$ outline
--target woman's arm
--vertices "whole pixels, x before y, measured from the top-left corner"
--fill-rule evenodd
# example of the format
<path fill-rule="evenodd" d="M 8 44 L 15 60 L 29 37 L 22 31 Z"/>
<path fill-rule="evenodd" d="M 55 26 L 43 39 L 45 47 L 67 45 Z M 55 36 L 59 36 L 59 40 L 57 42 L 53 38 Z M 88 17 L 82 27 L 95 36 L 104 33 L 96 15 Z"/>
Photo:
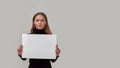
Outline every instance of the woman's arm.
<path fill-rule="evenodd" d="M 51 59 L 52 62 L 55 62 L 58 58 L 60 54 L 60 48 L 59 50 L 58 45 L 56 45 L 56 59 Z"/>
<path fill-rule="evenodd" d="M 51 59 L 52 62 L 55 62 L 57 60 L 59 56 L 56 56 L 56 59 Z"/>
<path fill-rule="evenodd" d="M 23 47 L 24 46 L 20 45 L 17 50 L 18 55 L 22 60 L 26 60 L 28 58 L 22 58 L 22 53 Z"/>

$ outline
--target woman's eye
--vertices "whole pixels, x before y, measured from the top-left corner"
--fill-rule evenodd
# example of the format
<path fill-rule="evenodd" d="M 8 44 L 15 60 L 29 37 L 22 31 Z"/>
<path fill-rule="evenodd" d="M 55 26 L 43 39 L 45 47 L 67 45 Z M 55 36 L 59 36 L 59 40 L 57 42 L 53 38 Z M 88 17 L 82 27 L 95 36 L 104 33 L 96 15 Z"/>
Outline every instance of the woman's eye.
<path fill-rule="evenodd" d="M 39 19 L 35 20 L 38 21 L 39 21 Z"/>
<path fill-rule="evenodd" d="M 41 20 L 42 23 L 44 20 Z"/>

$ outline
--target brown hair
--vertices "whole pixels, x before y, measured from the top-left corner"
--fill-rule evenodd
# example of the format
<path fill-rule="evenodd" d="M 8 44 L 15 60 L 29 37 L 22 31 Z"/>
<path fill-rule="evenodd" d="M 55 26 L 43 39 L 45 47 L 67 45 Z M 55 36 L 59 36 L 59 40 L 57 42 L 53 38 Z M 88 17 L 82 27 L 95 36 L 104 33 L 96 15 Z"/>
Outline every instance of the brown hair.
<path fill-rule="evenodd" d="M 46 20 L 46 24 L 44 30 L 47 34 L 52 34 L 52 31 L 50 29 L 47 18 L 46 14 L 42 12 L 40 12 L 36 13 L 33 17 L 32 22 L 31 34 L 36 28 L 34 24 L 35 17 L 38 15 L 40 15 L 44 16 L 45 20 Z"/>

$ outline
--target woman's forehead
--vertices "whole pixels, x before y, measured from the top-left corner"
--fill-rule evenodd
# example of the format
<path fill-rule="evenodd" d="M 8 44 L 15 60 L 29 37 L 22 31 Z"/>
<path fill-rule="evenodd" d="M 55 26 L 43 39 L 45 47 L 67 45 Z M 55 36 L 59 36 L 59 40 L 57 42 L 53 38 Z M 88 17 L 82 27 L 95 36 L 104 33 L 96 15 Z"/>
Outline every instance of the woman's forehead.
<path fill-rule="evenodd" d="M 40 15 L 38 15 L 34 18 L 40 18 L 41 19 L 46 18 L 44 16 L 39 14 Z"/>

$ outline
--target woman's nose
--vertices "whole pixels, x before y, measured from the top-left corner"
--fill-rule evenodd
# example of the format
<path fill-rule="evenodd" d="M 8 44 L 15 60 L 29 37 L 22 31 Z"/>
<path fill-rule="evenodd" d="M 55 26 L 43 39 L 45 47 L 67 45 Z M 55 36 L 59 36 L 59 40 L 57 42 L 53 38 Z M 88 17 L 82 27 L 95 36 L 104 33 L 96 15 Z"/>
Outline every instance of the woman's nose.
<path fill-rule="evenodd" d="M 40 20 L 38 23 L 41 24 Z"/>

